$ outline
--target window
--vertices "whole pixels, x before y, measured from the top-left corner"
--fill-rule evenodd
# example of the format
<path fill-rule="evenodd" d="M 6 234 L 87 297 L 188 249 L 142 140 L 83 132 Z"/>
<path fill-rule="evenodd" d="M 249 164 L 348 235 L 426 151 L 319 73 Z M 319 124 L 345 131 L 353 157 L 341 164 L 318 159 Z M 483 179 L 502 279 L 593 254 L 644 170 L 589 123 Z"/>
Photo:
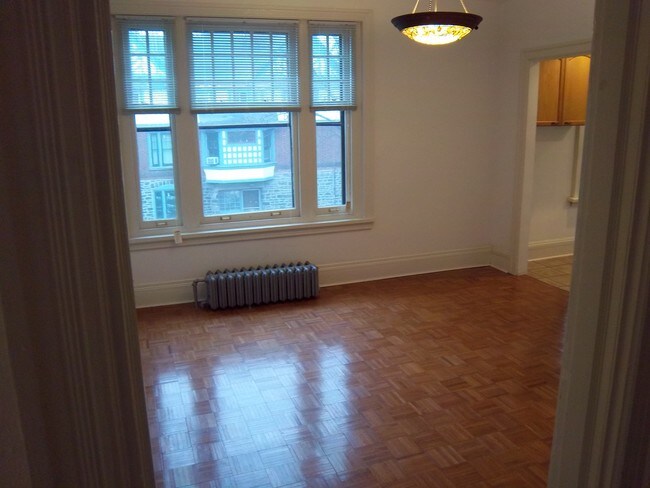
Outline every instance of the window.
<path fill-rule="evenodd" d="M 165 186 L 154 189 L 154 201 L 155 219 L 158 220 L 174 219 L 176 215 L 175 191 L 173 187 L 167 185 Z"/>
<path fill-rule="evenodd" d="M 344 130 L 345 111 L 316 111 L 316 154 L 317 176 L 317 200 L 319 208 L 327 208 L 346 204 L 346 155 Z"/>
<path fill-rule="evenodd" d="M 361 115 L 356 96 L 359 26 L 356 22 L 311 22 L 304 18 L 289 21 L 218 18 L 134 18 L 118 17 L 118 77 L 121 81 L 122 110 L 120 124 L 130 235 L 136 237 L 169 235 L 171 226 L 185 232 L 207 233 L 255 227 L 269 231 L 276 224 L 283 226 L 355 220 L 363 216 Z M 175 35 L 185 38 L 183 50 L 174 47 Z M 176 99 L 189 100 L 189 107 L 179 107 Z M 302 71 L 299 60 L 309 60 Z M 177 66 L 188 67 L 178 72 Z"/>
<path fill-rule="evenodd" d="M 350 110 L 355 108 L 356 101 L 354 57 L 353 51 L 354 27 L 349 25 L 334 25 L 327 23 L 310 23 L 310 30 L 312 49 L 312 106 L 320 109 L 315 112 L 316 128 L 317 199 L 319 208 L 327 208 L 345 204 L 347 196 L 346 185 L 346 172 L 349 156 L 346 150 L 347 139 L 345 119 Z"/>
<path fill-rule="evenodd" d="M 260 210 L 260 190 L 256 189 L 249 189 L 247 190 L 222 190 L 217 193 L 217 205 L 220 213 L 226 214 L 240 212 L 250 212 Z"/>
<path fill-rule="evenodd" d="M 131 20 L 123 19 L 120 21 L 122 40 L 122 62 L 124 107 L 130 110 L 167 109 L 176 108 L 176 94 L 174 60 L 171 39 L 172 22 L 163 20 Z"/>
<path fill-rule="evenodd" d="M 160 131 L 154 130 L 146 132 L 148 151 L 149 168 L 154 169 L 161 169 L 173 167 L 172 141 L 170 130 Z"/>
<path fill-rule="evenodd" d="M 197 122 L 199 146 L 199 156 L 202 166 L 203 218 L 228 216 L 227 221 L 232 220 L 234 214 L 241 212 L 249 213 L 253 210 L 268 212 L 282 212 L 295 210 L 294 185 L 291 116 L 285 112 L 257 112 L 253 113 L 202 113 L 197 115 Z M 260 191 L 263 195 L 256 205 L 247 206 L 237 205 L 221 205 L 214 196 L 223 194 L 227 186 L 254 182 L 264 182 Z M 246 215 L 237 216 L 244 219 Z"/>
<path fill-rule="evenodd" d="M 171 117 L 167 114 L 138 114 L 134 115 L 138 159 L 138 174 L 140 201 L 140 213 L 143 224 L 151 225 L 158 221 L 165 221 L 177 219 L 175 195 L 176 180 L 174 168 L 174 159 Z M 166 194 L 162 194 L 163 188 Z"/>

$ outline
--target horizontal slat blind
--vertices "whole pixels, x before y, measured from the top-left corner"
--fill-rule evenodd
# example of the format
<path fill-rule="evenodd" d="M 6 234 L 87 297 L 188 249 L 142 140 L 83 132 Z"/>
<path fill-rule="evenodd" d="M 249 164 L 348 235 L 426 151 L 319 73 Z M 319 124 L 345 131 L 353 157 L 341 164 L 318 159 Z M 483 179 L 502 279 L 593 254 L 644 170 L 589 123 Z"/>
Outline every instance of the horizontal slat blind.
<path fill-rule="evenodd" d="M 147 20 L 118 18 L 121 34 L 124 109 L 138 111 L 154 110 L 159 111 L 166 111 L 177 108 L 174 62 L 172 39 L 173 21 L 165 19 L 157 19 Z"/>
<path fill-rule="evenodd" d="M 194 111 L 226 111 L 270 109 L 277 110 L 297 110 L 299 106 L 299 92 L 297 38 L 297 23 L 267 23 L 220 21 L 213 22 L 190 21 L 188 27 L 190 58 L 190 72 L 191 106 Z"/>
<path fill-rule="evenodd" d="M 354 108 L 356 104 L 356 73 L 354 56 L 356 25 L 330 22 L 310 22 L 309 27 L 311 42 L 312 84 L 312 96 L 311 103 L 313 108 Z"/>

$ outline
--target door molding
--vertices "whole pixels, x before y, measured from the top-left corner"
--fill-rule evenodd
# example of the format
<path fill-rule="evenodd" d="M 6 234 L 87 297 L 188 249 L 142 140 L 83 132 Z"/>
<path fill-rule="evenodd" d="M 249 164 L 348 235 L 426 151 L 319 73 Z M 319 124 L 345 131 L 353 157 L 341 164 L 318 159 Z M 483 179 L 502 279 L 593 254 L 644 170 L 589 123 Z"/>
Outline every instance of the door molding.
<path fill-rule="evenodd" d="M 591 42 L 586 40 L 555 45 L 523 51 L 520 67 L 520 89 L 518 147 L 516 160 L 522 162 L 516 166 L 514 203 L 512 229 L 511 257 L 510 268 L 512 273 L 517 275 L 525 274 L 527 270 L 530 224 L 532 210 L 537 118 L 537 103 L 539 87 L 539 61 L 546 59 L 567 57 L 590 53 L 591 49 Z"/>
<path fill-rule="evenodd" d="M 13 478 L 21 486 L 126 487 L 153 487 L 154 481 L 138 341 L 122 187 L 111 49 L 109 0 L 25 0 L 0 4 L 0 43 L 11 48 L 0 50 L 0 113 L 0 205 L 5 233 L 0 243 L 0 294 L 3 314 L 2 341 L 6 340 L 9 364 L 2 363 L 4 373 L 13 380 L 2 385 L 13 389 L 14 415 L 6 421 L 19 421 L 13 436 L 24 441 L 18 456 L 29 468 L 30 485 Z"/>
<path fill-rule="evenodd" d="M 573 280 L 568 310 L 566 340 L 561 371 L 558 406 L 549 478 L 550 487 L 586 486 L 592 487 L 643 486 L 639 484 L 621 484 L 623 479 L 638 481 L 649 474 L 638 466 L 644 466 L 648 452 L 647 437 L 643 443 L 645 450 L 639 450 L 635 437 L 638 432 L 648 432 L 648 391 L 643 389 L 646 385 L 639 375 L 643 342 L 650 332 L 648 301 L 650 284 L 650 0 L 597 0 L 588 111 L 584 151 L 583 180 L 576 238 Z"/>

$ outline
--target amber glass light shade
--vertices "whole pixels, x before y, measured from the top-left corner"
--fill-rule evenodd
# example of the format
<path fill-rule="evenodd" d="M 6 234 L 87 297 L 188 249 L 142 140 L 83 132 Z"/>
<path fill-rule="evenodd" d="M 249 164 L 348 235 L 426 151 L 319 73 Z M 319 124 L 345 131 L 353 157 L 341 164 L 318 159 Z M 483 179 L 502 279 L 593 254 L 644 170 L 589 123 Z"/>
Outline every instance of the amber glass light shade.
<path fill-rule="evenodd" d="M 419 43 L 430 45 L 439 45 L 448 44 L 461 39 L 467 35 L 473 30 L 478 29 L 478 25 L 482 21 L 482 17 L 474 14 L 462 12 L 420 12 L 399 16 L 392 19 L 392 24 L 406 36 Z"/>

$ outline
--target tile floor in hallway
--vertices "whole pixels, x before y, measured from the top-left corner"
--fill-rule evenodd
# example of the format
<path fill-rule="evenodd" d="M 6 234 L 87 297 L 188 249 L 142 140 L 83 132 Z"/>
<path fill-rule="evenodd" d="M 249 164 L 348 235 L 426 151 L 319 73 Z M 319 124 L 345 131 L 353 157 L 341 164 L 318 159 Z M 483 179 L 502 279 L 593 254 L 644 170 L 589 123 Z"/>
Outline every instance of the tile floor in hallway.
<path fill-rule="evenodd" d="M 142 361 L 156 481 L 158 487 L 397 487 L 546 487 L 560 366 L 562 325 L 568 293 L 527 276 L 511 276 L 488 267 L 323 288 L 318 299 L 216 312 L 195 309 L 191 304 L 138 310 Z"/>
<path fill-rule="evenodd" d="M 528 275 L 543 282 L 560 288 L 569 292 L 570 288 L 573 259 L 572 255 L 565 256 L 528 261 Z"/>

